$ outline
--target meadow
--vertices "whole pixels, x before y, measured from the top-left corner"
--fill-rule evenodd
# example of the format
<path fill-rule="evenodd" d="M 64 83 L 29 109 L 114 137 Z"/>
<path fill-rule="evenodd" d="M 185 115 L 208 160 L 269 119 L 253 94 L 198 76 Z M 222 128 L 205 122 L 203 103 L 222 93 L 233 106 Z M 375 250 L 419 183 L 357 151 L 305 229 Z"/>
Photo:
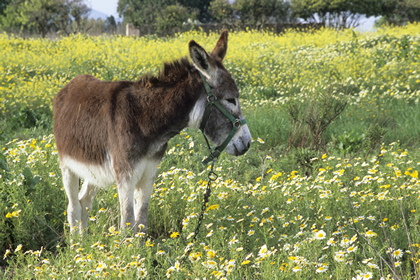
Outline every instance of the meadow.
<path fill-rule="evenodd" d="M 247 31 L 230 33 L 225 66 L 235 78 L 241 93 L 241 105 L 253 136 L 253 144 L 246 155 L 236 158 L 223 154 L 214 167 L 218 177 L 211 186 L 212 192 L 197 239 L 193 237 L 208 179 L 209 167 L 200 163 L 208 154 L 204 138 L 195 130 L 186 130 L 172 139 L 158 172 L 149 212 L 149 234 L 134 234 L 118 228 L 118 201 L 116 186 L 100 191 L 90 212 L 89 234 L 82 237 L 70 236 L 66 218 L 66 199 L 62 184 L 52 130 L 52 98 L 67 82 L 78 74 L 90 74 L 105 80 L 134 80 L 144 73 L 157 73 L 164 62 L 187 56 L 187 41 L 194 39 L 210 51 L 219 34 L 198 32 L 183 33 L 170 38 L 146 37 L 93 37 L 78 35 L 57 39 L 24 39 L 0 33 L 0 277 L 7 279 L 272 279 L 420 279 L 420 179 L 420 24 L 412 24 L 404 27 L 385 28 L 371 33 L 325 29 L 308 32 L 290 31 L 277 35 L 270 32 Z"/>

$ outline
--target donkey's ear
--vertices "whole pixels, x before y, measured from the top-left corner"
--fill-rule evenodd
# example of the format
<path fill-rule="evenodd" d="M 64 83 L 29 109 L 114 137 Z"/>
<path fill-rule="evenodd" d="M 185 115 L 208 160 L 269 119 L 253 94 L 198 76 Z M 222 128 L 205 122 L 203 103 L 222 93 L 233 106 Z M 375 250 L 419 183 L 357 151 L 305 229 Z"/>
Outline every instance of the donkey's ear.
<path fill-rule="evenodd" d="M 192 39 L 189 43 L 189 48 L 190 56 L 196 68 L 206 76 L 209 78 L 211 77 L 214 71 L 215 66 L 214 65 L 214 61 L 204 49 L 198 44 L 193 40 Z"/>
<path fill-rule="evenodd" d="M 218 59 L 223 60 L 226 54 L 227 50 L 228 36 L 228 31 L 224 29 L 215 47 L 212 52 L 212 56 L 215 57 L 220 58 Z"/>

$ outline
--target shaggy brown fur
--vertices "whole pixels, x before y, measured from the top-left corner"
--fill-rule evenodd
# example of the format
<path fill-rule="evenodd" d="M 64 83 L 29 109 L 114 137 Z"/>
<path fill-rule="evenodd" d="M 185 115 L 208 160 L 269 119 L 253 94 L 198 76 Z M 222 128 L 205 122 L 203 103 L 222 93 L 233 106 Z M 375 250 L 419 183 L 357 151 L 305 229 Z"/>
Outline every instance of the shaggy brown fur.
<path fill-rule="evenodd" d="M 79 161 L 89 163 L 102 164 L 108 149 L 117 150 L 134 160 L 144 155 L 149 149 L 150 144 L 160 138 L 164 142 L 181 130 L 188 122 L 188 114 L 196 101 L 201 90 L 202 85 L 197 81 L 198 74 L 194 73 L 192 64 L 185 58 L 171 63 L 165 64 L 163 69 L 158 76 L 147 75 L 135 82 L 123 81 L 105 82 L 88 75 L 77 76 L 59 92 L 54 100 L 54 130 L 59 155 L 67 155 Z M 160 149 L 156 152 L 158 157 L 164 152 Z"/>

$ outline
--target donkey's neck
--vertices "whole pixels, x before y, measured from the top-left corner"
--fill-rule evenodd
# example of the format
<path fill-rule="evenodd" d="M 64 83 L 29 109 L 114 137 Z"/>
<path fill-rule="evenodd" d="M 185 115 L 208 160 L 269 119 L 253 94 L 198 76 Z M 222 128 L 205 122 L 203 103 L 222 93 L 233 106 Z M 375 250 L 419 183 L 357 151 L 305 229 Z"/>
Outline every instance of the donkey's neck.
<path fill-rule="evenodd" d="M 152 137 L 159 137 L 162 141 L 167 141 L 177 134 L 191 123 L 191 116 L 195 119 L 199 118 L 198 109 L 198 104 L 203 91 L 202 84 L 196 71 L 190 63 L 185 59 L 174 62 L 170 64 L 166 64 L 158 76 L 151 76 L 145 77 L 136 83 L 136 94 L 141 104 L 142 116 L 139 120 L 139 126 L 144 128 L 143 133 Z M 143 127 L 143 123 L 148 123 L 147 129 Z"/>

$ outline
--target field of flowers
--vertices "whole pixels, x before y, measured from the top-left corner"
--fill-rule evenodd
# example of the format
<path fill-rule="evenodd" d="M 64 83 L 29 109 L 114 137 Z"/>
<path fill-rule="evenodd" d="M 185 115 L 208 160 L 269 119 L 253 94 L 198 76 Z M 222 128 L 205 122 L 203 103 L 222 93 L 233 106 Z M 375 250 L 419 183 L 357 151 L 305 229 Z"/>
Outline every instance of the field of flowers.
<path fill-rule="evenodd" d="M 207 153 L 203 137 L 195 131 L 186 130 L 172 140 L 159 169 L 149 213 L 149 235 L 118 230 L 118 208 L 116 187 L 100 191 L 90 215 L 89 234 L 82 237 L 70 236 L 66 218 L 66 202 L 52 134 L 52 99 L 62 86 L 77 74 L 90 74 L 105 80 L 137 79 L 144 72 L 156 73 L 163 63 L 187 55 L 187 43 L 192 38 L 210 50 L 219 35 L 196 32 L 180 34 L 173 38 L 139 37 L 91 37 L 79 35 L 55 40 L 23 39 L 4 34 L 0 36 L 0 226 L 0 277 L 7 279 L 84 279 L 88 278 L 163 279 L 419 279 L 420 275 L 420 182 L 419 178 L 420 160 L 420 25 L 415 24 L 404 27 L 390 28 L 362 34 L 351 31 L 322 30 L 306 33 L 291 31 L 278 35 L 267 32 L 231 32 L 225 65 L 235 78 L 241 91 L 241 104 L 254 138 L 250 151 L 239 159 L 224 155 L 214 165 L 219 178 L 211 185 L 212 193 L 197 240 L 192 238 L 202 205 L 203 194 L 207 185 L 209 168 L 200 163 Z M 308 120 L 324 120 L 337 104 L 345 108 L 320 135 L 315 135 Z M 309 126 L 298 126 L 299 121 Z"/>

